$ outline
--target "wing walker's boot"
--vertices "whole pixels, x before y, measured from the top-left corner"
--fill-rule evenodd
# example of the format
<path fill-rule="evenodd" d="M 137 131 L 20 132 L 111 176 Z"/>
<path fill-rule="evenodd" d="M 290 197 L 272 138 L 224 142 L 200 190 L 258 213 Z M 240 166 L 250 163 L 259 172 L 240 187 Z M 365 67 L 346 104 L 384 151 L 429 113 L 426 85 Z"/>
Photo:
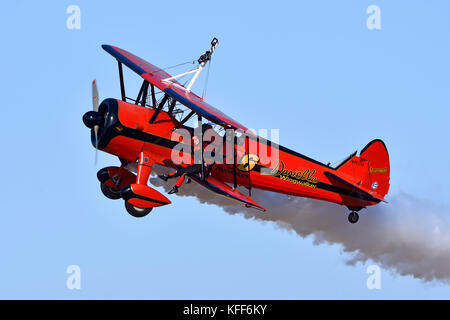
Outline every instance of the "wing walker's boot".
<path fill-rule="evenodd" d="M 186 173 L 183 173 L 177 180 L 175 186 L 167 193 L 172 194 L 176 193 L 180 190 L 179 189 L 183 183 L 185 178 Z"/>
<path fill-rule="evenodd" d="M 165 181 L 172 178 L 179 177 L 175 185 L 168 193 L 169 194 L 173 194 L 178 192 L 185 179 L 187 173 L 188 174 L 195 174 L 201 172 L 202 168 L 202 164 L 195 164 L 185 167 L 181 168 L 172 173 L 163 175 L 159 175 L 158 177 Z M 186 183 L 190 183 L 192 179 L 188 178 Z"/>

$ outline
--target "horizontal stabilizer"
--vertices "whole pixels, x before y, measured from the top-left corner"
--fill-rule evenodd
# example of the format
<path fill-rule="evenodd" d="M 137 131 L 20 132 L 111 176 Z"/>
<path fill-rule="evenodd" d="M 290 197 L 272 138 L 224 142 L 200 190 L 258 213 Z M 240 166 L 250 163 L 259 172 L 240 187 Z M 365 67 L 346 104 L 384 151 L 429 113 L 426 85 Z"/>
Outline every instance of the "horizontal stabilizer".
<path fill-rule="evenodd" d="M 343 184 L 350 188 L 351 192 L 355 192 L 359 194 L 367 201 L 377 202 L 384 201 L 384 199 L 373 195 L 373 192 L 372 192 L 361 186 L 357 186 L 356 184 L 351 182 L 346 179 L 328 171 L 323 172 L 330 180 L 333 184 L 333 180 Z"/>

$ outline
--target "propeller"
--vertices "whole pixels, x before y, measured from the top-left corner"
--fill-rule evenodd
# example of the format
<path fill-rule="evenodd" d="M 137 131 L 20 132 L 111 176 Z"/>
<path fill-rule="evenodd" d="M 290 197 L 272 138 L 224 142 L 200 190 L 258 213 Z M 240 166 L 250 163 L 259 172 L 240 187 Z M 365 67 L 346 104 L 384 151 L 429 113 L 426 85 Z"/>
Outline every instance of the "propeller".
<path fill-rule="evenodd" d="M 95 165 L 97 164 L 98 144 L 100 126 L 101 126 L 104 120 L 103 115 L 99 111 L 99 98 L 96 80 L 92 81 L 92 98 L 93 110 L 86 112 L 83 116 L 83 121 L 86 126 L 94 131 L 94 146 L 96 150 L 95 157 Z"/>
<path fill-rule="evenodd" d="M 99 106 L 99 97 L 96 79 L 94 79 L 92 83 L 92 98 L 93 110 L 94 112 L 98 112 Z M 97 164 L 98 156 L 98 135 L 99 125 L 95 125 L 93 129 L 94 129 L 95 139 L 95 155 L 94 166 L 98 165 Z"/>

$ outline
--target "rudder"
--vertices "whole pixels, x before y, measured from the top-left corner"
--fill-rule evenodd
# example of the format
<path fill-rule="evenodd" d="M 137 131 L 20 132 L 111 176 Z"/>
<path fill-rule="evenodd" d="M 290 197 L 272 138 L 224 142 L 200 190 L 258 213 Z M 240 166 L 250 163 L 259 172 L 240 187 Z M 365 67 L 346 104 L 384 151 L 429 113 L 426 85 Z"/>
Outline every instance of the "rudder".
<path fill-rule="evenodd" d="M 389 155 L 386 147 L 383 141 L 379 139 L 375 139 L 367 144 L 361 151 L 359 156 L 353 155 L 342 163 L 336 169 L 339 173 L 344 174 L 353 180 L 353 183 L 360 186 L 373 193 L 380 198 L 383 199 L 388 192 L 390 186 L 389 182 L 390 178 L 390 168 Z"/>

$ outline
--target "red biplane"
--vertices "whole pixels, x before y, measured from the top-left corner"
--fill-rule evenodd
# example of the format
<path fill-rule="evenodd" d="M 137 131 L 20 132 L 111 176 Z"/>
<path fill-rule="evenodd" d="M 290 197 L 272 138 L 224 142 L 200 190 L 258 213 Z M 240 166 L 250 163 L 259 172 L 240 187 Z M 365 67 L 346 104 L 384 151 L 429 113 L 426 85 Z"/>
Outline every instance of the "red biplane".
<path fill-rule="evenodd" d="M 389 189 L 390 170 L 389 157 L 385 144 L 379 139 L 371 141 L 359 154 L 355 152 L 334 168 L 251 133 L 247 128 L 210 105 L 190 90 L 205 66 L 210 60 L 218 42 L 214 37 L 210 49 L 200 56 L 197 69 L 174 76 L 142 59 L 118 47 L 103 44 L 102 48 L 114 57 L 118 63 L 121 93 L 121 99 L 106 98 L 99 106 L 97 87 L 94 79 L 93 86 L 93 110 L 83 115 L 83 122 L 91 131 L 91 140 L 94 147 L 119 157 L 121 165 L 102 168 L 97 174 L 103 194 L 110 199 L 124 199 L 126 210 L 135 217 L 142 217 L 148 214 L 152 208 L 172 203 L 164 195 L 147 185 L 153 164 L 158 164 L 176 171 L 159 177 L 164 180 L 177 178 L 176 184 L 169 193 L 175 193 L 184 181 L 188 182 L 192 179 L 209 190 L 240 202 L 246 206 L 266 211 L 251 198 L 251 189 L 256 188 L 289 195 L 323 200 L 347 206 L 351 212 L 348 217 L 349 222 L 356 223 L 359 218 L 357 210 L 382 202 Z M 136 100 L 126 96 L 123 74 L 123 64 L 144 78 Z M 185 123 L 196 114 L 198 122 L 197 127 L 189 127 Z M 181 84 L 179 80 L 188 75 L 193 75 L 189 83 Z M 213 130 L 216 135 L 208 140 L 205 134 L 205 130 Z M 186 140 L 179 130 L 192 135 Z M 214 152 L 206 152 L 213 145 Z M 181 151 L 173 151 L 181 145 Z M 203 118 L 210 122 L 204 125 Z M 218 134 L 223 130 L 227 135 Z"/>

